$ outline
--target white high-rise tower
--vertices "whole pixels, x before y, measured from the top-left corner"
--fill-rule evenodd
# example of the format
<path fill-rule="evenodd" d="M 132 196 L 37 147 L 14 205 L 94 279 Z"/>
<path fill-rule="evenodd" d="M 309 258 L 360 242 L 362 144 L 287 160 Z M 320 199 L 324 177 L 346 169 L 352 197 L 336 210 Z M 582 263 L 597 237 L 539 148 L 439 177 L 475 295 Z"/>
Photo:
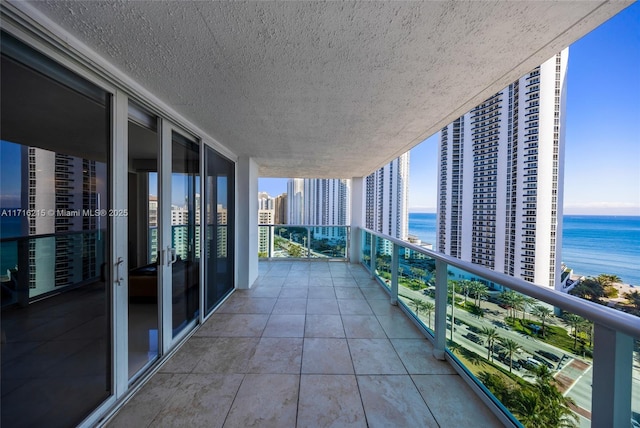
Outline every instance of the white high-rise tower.
<path fill-rule="evenodd" d="M 438 176 L 438 251 L 541 285 L 559 289 L 563 190 L 565 78 L 568 53 L 566 49 L 442 129 L 439 153 L 441 167 Z"/>
<path fill-rule="evenodd" d="M 365 226 L 369 229 L 404 240 L 408 239 L 408 196 L 409 174 L 409 151 L 373 173 L 366 178 L 366 211 Z"/>
<path fill-rule="evenodd" d="M 350 213 L 349 200 L 350 181 L 343 179 L 307 179 L 295 178 L 288 181 L 287 190 L 288 203 L 287 224 L 324 225 L 347 225 Z"/>

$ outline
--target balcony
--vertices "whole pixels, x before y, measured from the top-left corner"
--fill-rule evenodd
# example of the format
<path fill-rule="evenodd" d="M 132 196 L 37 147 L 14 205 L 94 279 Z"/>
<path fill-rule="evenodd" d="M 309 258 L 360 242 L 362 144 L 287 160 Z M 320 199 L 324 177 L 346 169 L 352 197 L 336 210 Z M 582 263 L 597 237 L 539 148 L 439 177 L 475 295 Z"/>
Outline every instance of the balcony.
<path fill-rule="evenodd" d="M 480 427 L 502 426 L 498 420 L 450 365 L 433 357 L 433 345 L 399 308 L 390 304 L 389 296 L 361 265 L 323 261 L 283 261 L 260 261 L 258 280 L 250 290 L 237 290 L 159 370 L 123 408 L 108 425 L 113 427 L 150 426 L 259 426 L 263 427 L 348 426 L 463 426 L 472 421 Z"/>
<path fill-rule="evenodd" d="M 580 426 L 626 426 L 627 417 L 635 420 L 640 409 L 637 318 L 400 241 L 382 234 L 352 227 L 348 258 L 361 260 L 362 265 L 310 257 L 308 252 L 294 260 L 281 257 L 259 262 L 259 277 L 249 290 L 236 290 L 112 419 L 109 426 L 130 426 L 145 423 L 175 425 L 191 423 L 224 426 L 347 426 L 459 426 L 472 420 L 480 426 L 519 425 L 534 426 L 527 416 L 545 409 L 524 410 L 522 399 L 545 388 L 564 404 L 560 420 Z M 589 345 L 578 337 L 579 321 L 590 322 Z M 505 391 L 497 387 L 505 380 L 514 384 Z"/>
<path fill-rule="evenodd" d="M 448 123 L 624 8 L 629 1 L 570 4 L 488 3 L 461 6 L 453 2 L 260 3 L 186 2 L 3 2 L 0 8 L 3 32 L 3 106 L 3 141 L 23 142 L 25 161 L 40 163 L 37 149 L 94 162 L 106 208 L 155 212 L 152 231 L 119 215 L 96 225 L 106 232 L 83 242 L 99 253 L 91 270 L 78 254 L 78 270 L 93 287 L 57 286 L 52 268 L 55 236 L 41 235 L 34 221 L 25 222 L 32 236 L 8 244 L 17 256 L 3 283 L 3 326 L 13 328 L 9 335 L 2 331 L 3 425 L 101 426 L 142 424 L 239 425 L 314 425 L 340 403 L 355 425 L 464 425 L 518 424 L 508 410 L 478 381 L 473 362 L 462 357 L 488 351 L 466 337 L 474 315 L 462 312 L 460 300 L 469 297 L 447 287 L 449 266 L 572 311 L 595 321 L 592 395 L 578 405 L 595 426 L 629 426 L 629 416 L 638 417 L 638 406 L 631 406 L 633 339 L 640 336 L 637 320 L 540 291 L 535 287 L 368 232 L 361 234 L 365 201 L 353 198 L 351 223 L 344 246 L 321 241 L 314 230 L 282 232 L 280 250 L 304 256 L 305 261 L 258 262 L 257 176 L 346 178 L 362 191 L 368 174 Z M 187 253 L 176 253 L 170 221 L 171 190 L 181 182 L 189 194 L 185 201 L 205 218 L 206 194 L 225 200 L 224 213 L 213 204 L 208 213 L 225 224 L 212 233 L 202 223 L 186 234 L 209 247 L 186 243 Z M 431 260 L 429 290 L 412 290 L 406 277 L 425 260 Z M 320 339 L 340 341 L 330 363 L 313 361 Z M 323 293 L 333 293 L 332 314 L 317 313 Z M 333 376 L 351 377 L 343 384 L 324 385 L 313 380 Z M 409 358 L 408 346 L 423 347 L 418 361 Z M 316 337 L 334 331 L 341 324 L 344 336 Z M 339 257 L 367 267 L 323 260 Z M 38 187 L 35 171 L 24 193 Z M 366 327 L 347 317 L 369 317 Z M 298 341 L 296 346 L 276 346 L 285 340 Z M 332 401 L 338 390 L 344 392 L 344 401 Z M 218 258 L 197 258 L 207 250 Z M 247 309 L 258 300 L 273 302 Z M 488 361 L 505 372 L 504 363 Z M 538 112 L 538 100 L 527 107 Z M 459 120 L 451 132 L 463 130 Z M 434 303 L 434 312 L 420 304 Z M 265 417 L 290 417 L 286 422 Z"/>

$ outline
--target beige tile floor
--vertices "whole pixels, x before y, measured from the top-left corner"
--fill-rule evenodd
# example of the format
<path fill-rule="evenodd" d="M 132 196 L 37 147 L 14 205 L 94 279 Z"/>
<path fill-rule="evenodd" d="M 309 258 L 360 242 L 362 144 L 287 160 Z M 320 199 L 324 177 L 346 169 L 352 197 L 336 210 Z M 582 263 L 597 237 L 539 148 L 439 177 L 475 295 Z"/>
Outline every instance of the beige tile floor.
<path fill-rule="evenodd" d="M 112 427 L 176 427 L 417 427 L 502 426 L 447 363 L 432 358 L 432 346 L 398 308 L 389 304 L 388 296 L 361 266 L 335 262 L 261 262 L 259 279 L 251 290 L 237 290 L 122 409 L 108 425 Z"/>

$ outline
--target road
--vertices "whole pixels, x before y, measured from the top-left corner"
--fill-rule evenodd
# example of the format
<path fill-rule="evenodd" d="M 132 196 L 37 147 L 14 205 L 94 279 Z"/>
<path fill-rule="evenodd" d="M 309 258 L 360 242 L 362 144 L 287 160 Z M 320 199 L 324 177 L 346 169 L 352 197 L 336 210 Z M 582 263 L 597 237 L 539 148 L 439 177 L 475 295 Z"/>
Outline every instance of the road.
<path fill-rule="evenodd" d="M 524 335 L 508 328 L 504 322 L 504 310 L 489 302 L 483 302 L 484 309 L 489 309 L 482 318 L 474 315 L 457 307 L 454 313 L 454 319 L 461 320 L 465 325 L 457 325 L 454 334 L 454 340 L 466 348 L 486 357 L 487 353 L 487 347 L 475 343 L 465 337 L 466 334 L 472 332 L 468 329 L 467 325 L 472 325 L 482 329 L 482 327 L 489 327 L 496 328 L 501 338 L 514 340 L 521 346 L 522 350 L 513 356 L 515 360 L 521 358 L 525 359 L 534 355 L 539 355 L 535 352 L 540 350 L 550 352 L 560 357 L 567 355 L 577 358 L 577 356 L 571 355 L 565 351 L 541 341 L 532 336 Z M 400 293 L 409 297 L 435 303 L 431 297 L 425 295 L 421 292 L 402 288 Z M 521 376 L 528 373 L 526 370 L 519 371 L 513 371 Z M 420 314 L 420 318 L 426 320 L 426 314 Z M 431 324 L 433 327 L 434 321 L 434 315 L 432 314 Z M 475 333 L 478 337 L 482 338 L 482 335 Z M 450 331 L 446 337 L 450 338 Z M 557 363 L 550 361 L 553 364 L 557 366 Z M 447 314 L 450 315 L 450 307 Z M 502 366 L 508 369 L 508 366 L 504 365 Z M 500 328 L 499 324 L 505 326 Z M 496 364 L 500 364 L 496 360 Z"/>
<path fill-rule="evenodd" d="M 589 417 L 591 409 L 591 399 L 592 369 L 591 362 L 571 353 L 541 341 L 534 337 L 522 334 L 501 326 L 506 326 L 504 322 L 505 312 L 501 307 L 489 302 L 483 302 L 483 308 L 486 309 L 485 315 L 481 318 L 459 308 L 454 310 L 454 319 L 459 320 L 466 324 L 478 327 L 494 327 L 499 333 L 500 337 L 515 340 L 523 349 L 513 359 L 532 357 L 539 350 L 550 352 L 560 357 L 564 357 L 560 364 L 547 360 L 556 365 L 556 369 L 560 369 L 559 373 L 569 379 L 564 395 L 569 396 L 583 411 L 579 411 Z M 456 325 L 454 340 L 467 349 L 475 352 L 486 359 L 488 349 L 484 346 L 473 342 L 464 336 L 470 331 L 466 325 Z M 632 387 L 632 410 L 640 419 L 640 361 L 634 360 Z M 401 287 L 400 293 L 413 299 L 420 299 L 434 303 L 434 299 L 420 292 Z M 525 369 L 519 370 L 514 369 L 513 373 L 530 381 L 533 380 Z M 590 420 L 579 414 L 581 427 L 590 427 Z M 431 322 L 426 324 L 433 327 L 435 320 L 432 312 Z M 493 362 L 508 370 L 508 366 L 497 361 Z M 449 326 L 451 311 L 449 307 L 447 313 Z M 424 322 L 427 315 L 421 313 L 420 317 Z M 548 324 L 555 325 L 552 319 Z M 479 337 L 483 339 L 481 334 L 475 333 Z M 450 338 L 449 330 L 446 338 Z"/>

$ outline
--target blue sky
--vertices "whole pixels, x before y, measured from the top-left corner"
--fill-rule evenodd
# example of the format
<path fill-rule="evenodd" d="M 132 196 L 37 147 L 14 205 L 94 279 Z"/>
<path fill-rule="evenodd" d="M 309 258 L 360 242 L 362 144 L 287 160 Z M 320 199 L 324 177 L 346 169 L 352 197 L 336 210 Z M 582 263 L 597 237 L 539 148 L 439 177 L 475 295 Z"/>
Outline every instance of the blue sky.
<path fill-rule="evenodd" d="M 564 208 L 565 214 L 583 214 L 640 215 L 640 2 L 637 2 L 570 46 L 567 78 Z M 409 208 L 413 211 L 435 212 L 436 202 L 437 134 L 426 140 L 411 150 Z M 286 192 L 286 179 L 263 179 L 259 182 L 259 189 L 273 196 Z"/>

